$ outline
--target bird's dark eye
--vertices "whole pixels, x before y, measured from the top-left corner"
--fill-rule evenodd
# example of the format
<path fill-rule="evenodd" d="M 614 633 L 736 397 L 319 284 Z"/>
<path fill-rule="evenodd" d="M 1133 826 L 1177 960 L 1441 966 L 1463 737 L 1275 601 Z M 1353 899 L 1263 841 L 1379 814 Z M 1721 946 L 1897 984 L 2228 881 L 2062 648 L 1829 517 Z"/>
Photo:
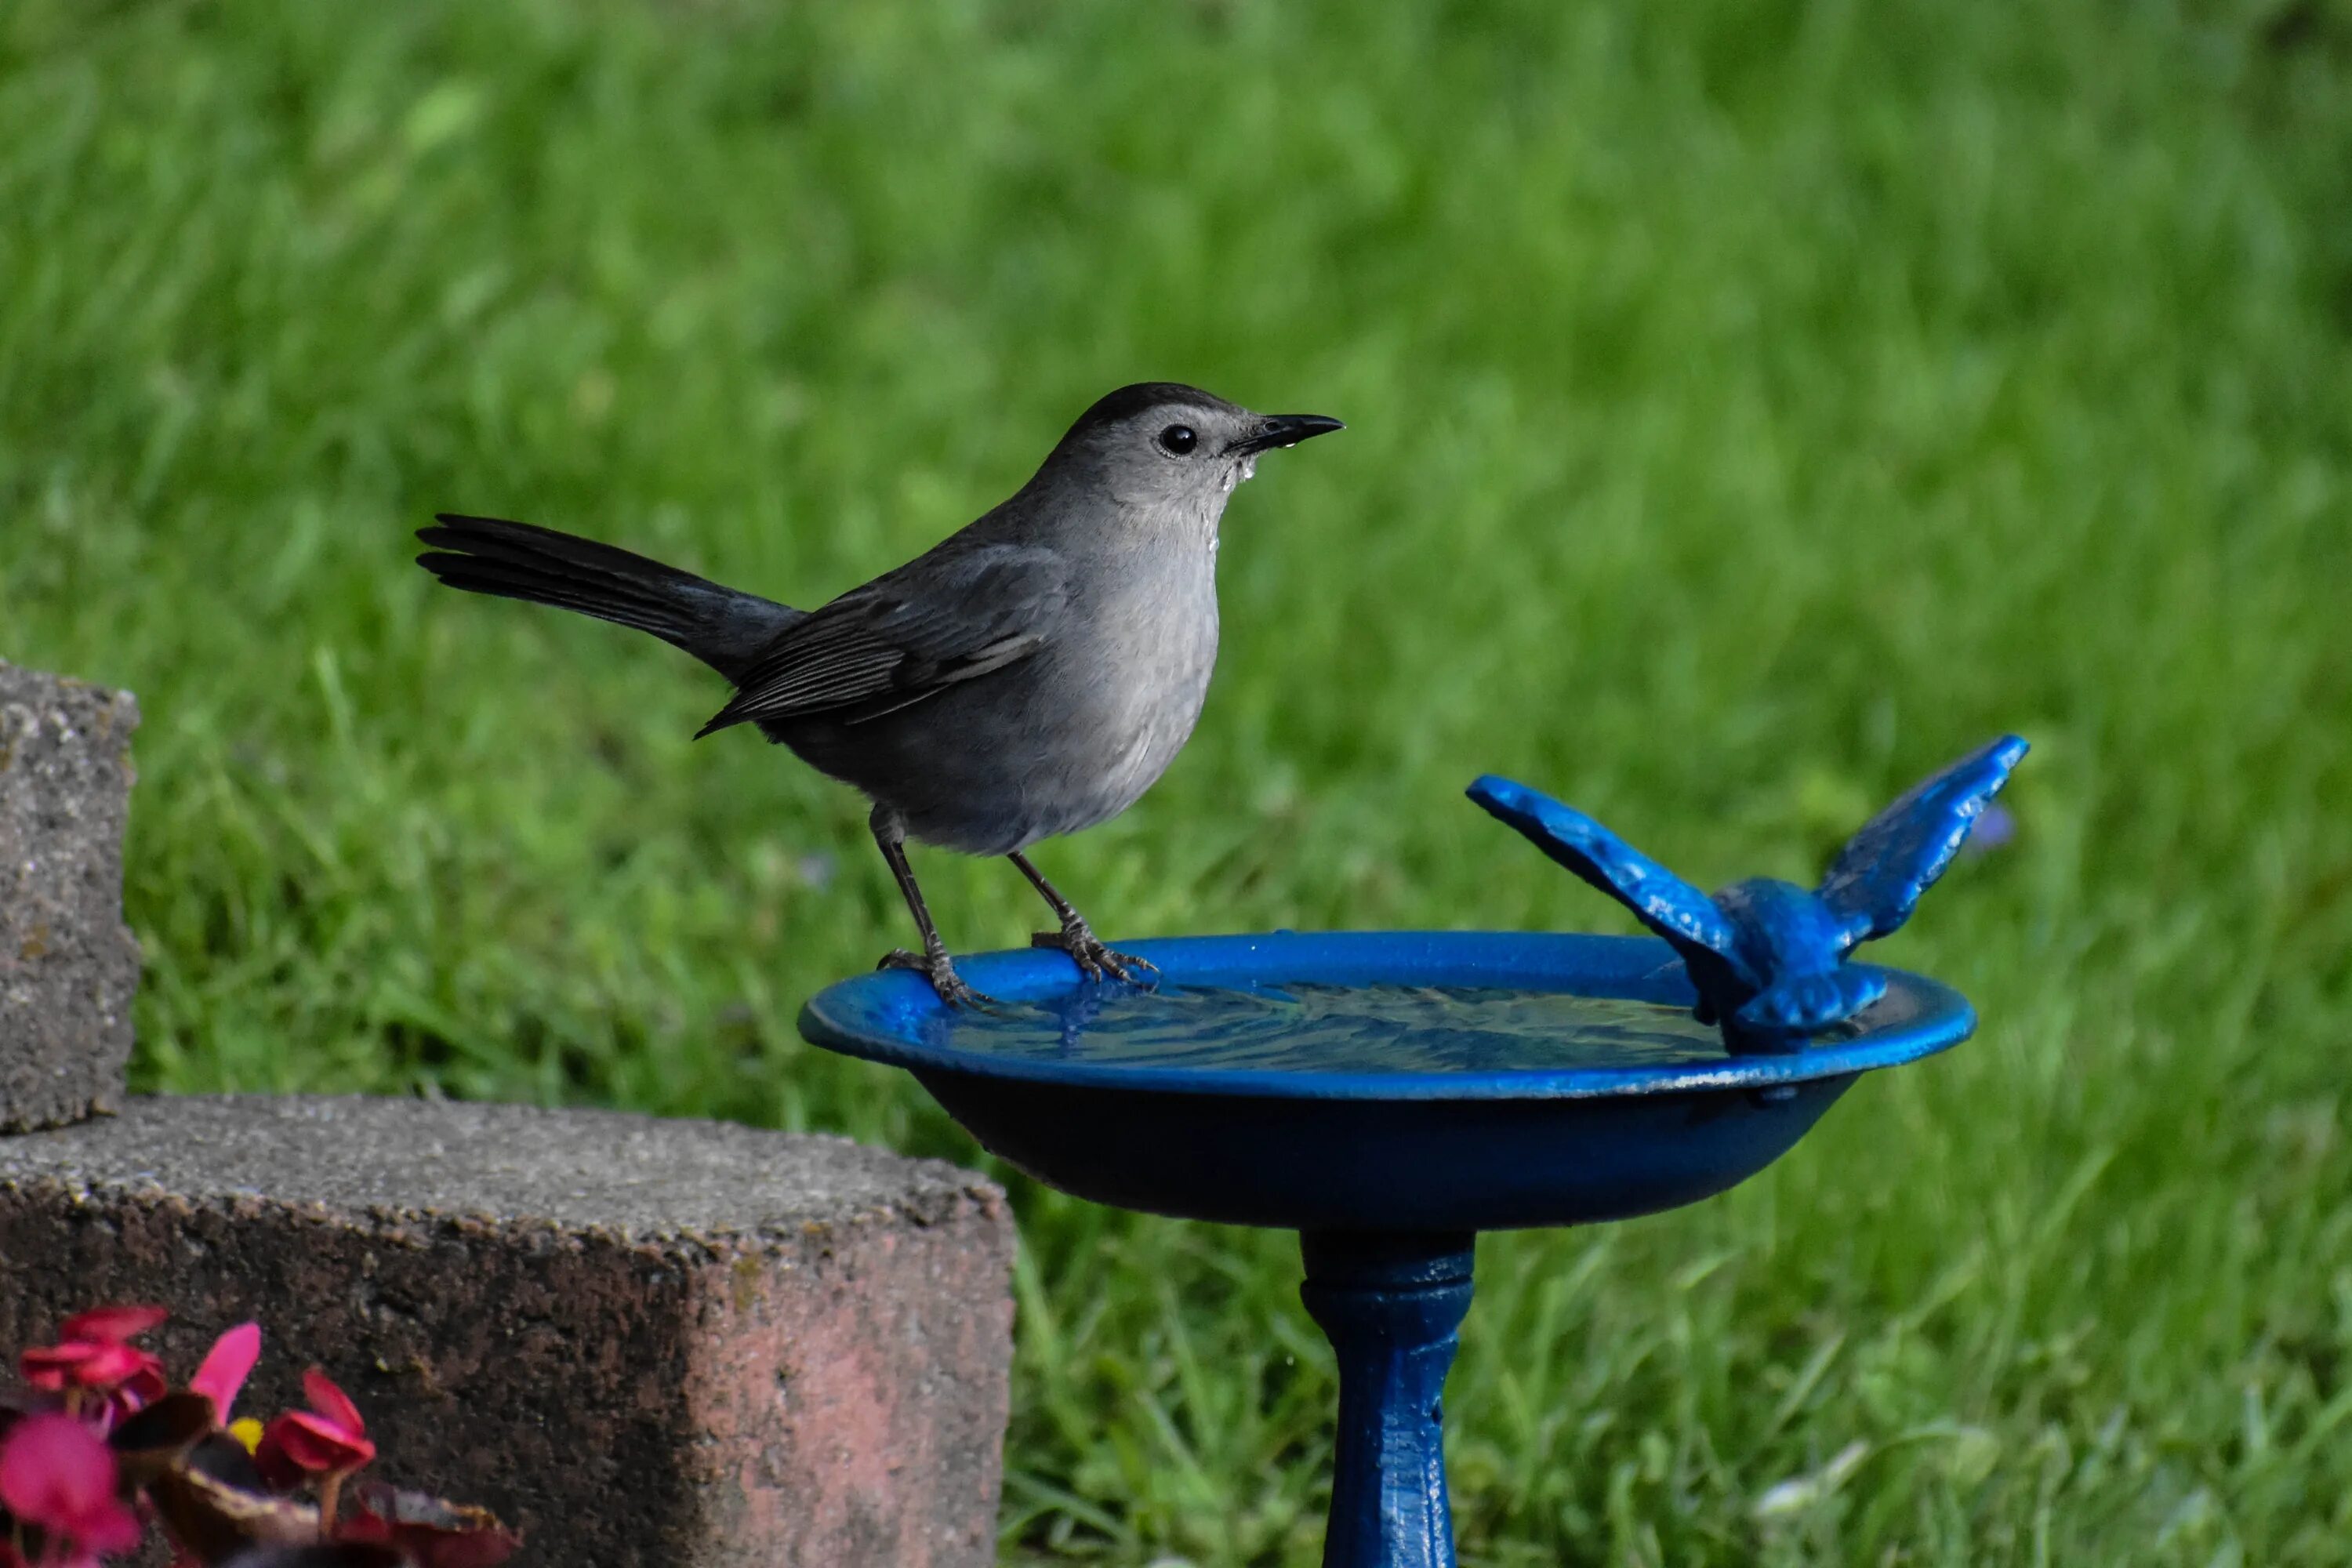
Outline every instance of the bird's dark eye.
<path fill-rule="evenodd" d="M 1164 428 L 1158 437 L 1159 444 L 1171 454 L 1180 456 L 1190 453 L 1195 447 L 1198 439 L 1195 431 L 1188 426 L 1178 424 Z"/>

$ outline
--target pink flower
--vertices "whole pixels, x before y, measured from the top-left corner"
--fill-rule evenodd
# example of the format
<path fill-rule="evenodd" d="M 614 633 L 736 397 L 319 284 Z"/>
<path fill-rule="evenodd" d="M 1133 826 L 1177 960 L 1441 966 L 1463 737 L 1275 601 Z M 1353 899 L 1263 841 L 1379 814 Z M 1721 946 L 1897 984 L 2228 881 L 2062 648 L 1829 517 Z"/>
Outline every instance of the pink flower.
<path fill-rule="evenodd" d="M 68 1318 L 60 1331 L 60 1339 L 122 1343 L 159 1326 L 170 1316 L 166 1309 L 152 1306 L 101 1306 Z"/>
<path fill-rule="evenodd" d="M 27 1349 L 19 1359 L 22 1374 L 35 1388 L 49 1392 L 95 1391 L 105 1396 L 104 1415 L 108 1419 L 134 1411 L 163 1394 L 168 1386 L 158 1360 L 127 1342 L 163 1322 L 168 1314 L 161 1307 L 101 1307 L 68 1319 L 61 1328 L 58 1345 Z"/>
<path fill-rule="evenodd" d="M 19 1363 L 24 1375 L 34 1386 L 49 1392 L 61 1392 L 70 1385 L 111 1391 L 142 1375 L 155 1359 L 137 1348 L 124 1344 L 70 1340 L 56 1346 L 36 1347 L 24 1352 Z"/>
<path fill-rule="evenodd" d="M 37 1527 L 55 1542 L 65 1542 L 65 1568 L 81 1568 L 95 1563 L 97 1552 L 125 1552 L 136 1548 L 142 1532 L 134 1517 L 116 1498 L 117 1465 L 102 1439 L 77 1419 L 56 1413 L 40 1413 L 19 1420 L 0 1444 L 0 1502 L 20 1521 Z"/>
<path fill-rule="evenodd" d="M 286 1413 L 269 1425 L 267 1435 L 294 1465 L 311 1473 L 347 1474 L 372 1461 L 377 1450 L 367 1436 L 363 1420 L 352 1402 L 320 1368 L 312 1367 L 304 1373 L 304 1392 L 311 1410 Z"/>
<path fill-rule="evenodd" d="M 257 1362 L 262 1339 L 257 1323 L 247 1321 L 225 1332 L 216 1340 L 188 1384 L 192 1391 L 205 1395 L 213 1403 L 215 1425 L 226 1426 L 236 1397 Z"/>
<path fill-rule="evenodd" d="M 330 1538 L 334 1529 L 339 1491 L 345 1479 L 374 1458 L 377 1449 L 366 1435 L 364 1422 L 352 1400 L 316 1365 L 304 1373 L 304 1390 L 310 1410 L 285 1413 L 268 1425 L 254 1458 L 264 1477 L 281 1476 L 290 1469 L 317 1475 L 321 1538 Z"/>

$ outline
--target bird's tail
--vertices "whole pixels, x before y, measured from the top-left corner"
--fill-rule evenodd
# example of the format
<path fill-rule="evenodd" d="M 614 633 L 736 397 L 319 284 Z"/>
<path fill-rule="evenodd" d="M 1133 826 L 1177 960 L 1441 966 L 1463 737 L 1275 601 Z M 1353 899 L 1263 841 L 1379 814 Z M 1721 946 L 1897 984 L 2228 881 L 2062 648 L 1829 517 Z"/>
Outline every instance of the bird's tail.
<path fill-rule="evenodd" d="M 652 633 L 734 679 L 777 633 L 802 617 L 802 611 L 727 587 L 618 548 L 530 524 L 453 514 L 438 514 L 436 526 L 419 530 L 417 537 L 433 549 L 417 563 L 451 587 L 563 608 Z"/>

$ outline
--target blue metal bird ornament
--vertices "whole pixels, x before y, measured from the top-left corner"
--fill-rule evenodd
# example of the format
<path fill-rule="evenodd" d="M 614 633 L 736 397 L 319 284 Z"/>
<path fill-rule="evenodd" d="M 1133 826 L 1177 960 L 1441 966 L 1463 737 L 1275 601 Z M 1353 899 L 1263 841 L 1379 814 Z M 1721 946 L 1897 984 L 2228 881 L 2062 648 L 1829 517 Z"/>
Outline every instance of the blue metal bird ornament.
<path fill-rule="evenodd" d="M 1469 796 L 1590 884 L 1621 901 L 1680 954 L 1698 995 L 1697 1018 L 1720 1025 L 1734 1045 L 1783 1049 L 1859 1012 L 1885 994 L 1886 979 L 1878 970 L 1844 963 L 1855 945 L 1897 931 L 1957 854 L 1979 817 L 2029 748 L 2018 736 L 2004 736 L 1973 752 L 1906 792 L 1853 836 L 1816 890 L 1766 877 L 1738 881 L 1709 897 L 1579 811 L 1515 781 L 1487 774 L 1469 786 Z"/>

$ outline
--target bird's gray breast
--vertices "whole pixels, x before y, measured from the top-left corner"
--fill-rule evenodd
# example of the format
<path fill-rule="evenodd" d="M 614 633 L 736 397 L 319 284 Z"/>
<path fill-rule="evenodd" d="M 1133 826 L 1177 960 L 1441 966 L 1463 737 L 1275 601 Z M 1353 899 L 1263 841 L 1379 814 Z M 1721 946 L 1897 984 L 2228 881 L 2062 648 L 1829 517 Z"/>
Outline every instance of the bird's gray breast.
<path fill-rule="evenodd" d="M 1215 659 L 1219 630 L 1212 541 L 1191 561 L 1162 556 L 1136 571 L 1106 573 L 1083 585 L 1075 634 L 1058 641 L 1048 656 L 1056 669 L 1050 684 L 1062 695 L 1055 710 L 1042 717 L 1065 742 L 1051 749 L 1055 760 L 1028 780 L 1029 827 L 1038 838 L 1078 831 L 1116 816 L 1136 802 L 1167 770 L 1193 731 L 1203 705 Z"/>
<path fill-rule="evenodd" d="M 1087 563 L 1071 579 L 1069 602 L 1048 643 L 1026 658 L 866 724 L 802 724 L 779 736 L 812 763 L 897 811 L 918 840 L 981 855 L 1003 854 L 1098 824 L 1126 810 L 1160 777 L 1189 739 L 1202 710 L 1215 658 L 1218 627 L 1213 534 L 1189 550 L 1121 552 Z"/>

